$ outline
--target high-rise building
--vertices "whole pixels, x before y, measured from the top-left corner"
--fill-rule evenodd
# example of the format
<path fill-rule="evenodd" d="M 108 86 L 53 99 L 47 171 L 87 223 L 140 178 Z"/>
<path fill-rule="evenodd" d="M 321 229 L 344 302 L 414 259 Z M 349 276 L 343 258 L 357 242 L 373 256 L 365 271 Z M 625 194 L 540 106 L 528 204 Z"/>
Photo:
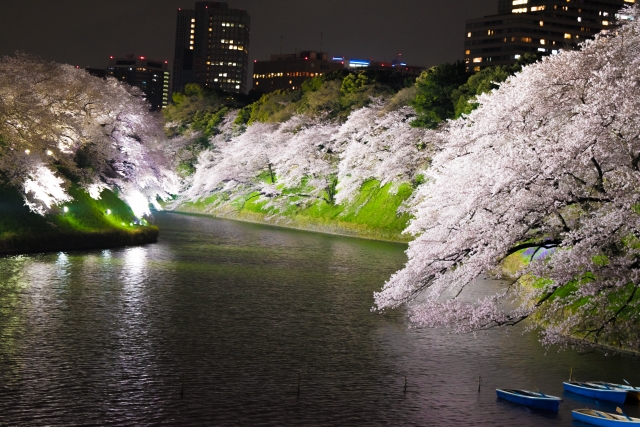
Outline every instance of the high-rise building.
<path fill-rule="evenodd" d="M 616 18 L 625 18 L 617 13 L 625 5 L 635 4 L 636 0 L 499 0 L 498 15 L 494 15 L 466 21 L 464 56 L 468 71 L 479 71 L 487 66 L 513 64 L 525 53 L 555 54 L 561 49 L 570 49 L 604 29 L 610 28 Z"/>
<path fill-rule="evenodd" d="M 110 57 L 109 65 L 106 71 L 106 76 L 111 76 L 121 81 L 140 88 L 145 95 L 148 102 L 150 103 L 150 111 L 158 111 L 167 106 L 169 98 L 169 93 L 170 73 L 168 69 L 168 61 L 162 61 L 152 60 L 142 56 L 128 55 L 122 58 Z"/>
<path fill-rule="evenodd" d="M 195 10 L 179 9 L 177 13 L 175 52 L 173 67 L 173 91 L 182 92 L 186 83 L 196 83 L 202 86 L 237 93 L 246 93 L 247 81 L 247 73 L 249 65 L 250 17 L 247 11 L 228 8 L 228 3 L 203 1 L 195 3 Z"/>
<path fill-rule="evenodd" d="M 257 61 L 254 63 L 253 86 L 253 90 L 265 93 L 280 89 L 300 89 L 301 84 L 306 80 L 337 70 L 345 68 L 342 62 L 328 61 L 328 54 L 324 52 L 308 51 L 301 51 L 293 54 L 287 54 L 271 55 L 270 61 Z"/>

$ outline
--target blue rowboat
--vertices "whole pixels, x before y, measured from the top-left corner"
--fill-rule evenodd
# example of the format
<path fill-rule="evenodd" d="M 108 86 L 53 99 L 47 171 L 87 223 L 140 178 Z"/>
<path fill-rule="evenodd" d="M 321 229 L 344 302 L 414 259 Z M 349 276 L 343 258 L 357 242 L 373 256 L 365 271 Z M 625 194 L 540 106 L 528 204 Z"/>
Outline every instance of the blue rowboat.
<path fill-rule="evenodd" d="M 620 404 L 624 403 L 627 394 L 627 390 L 613 388 L 595 384 L 572 381 L 570 382 L 563 382 L 564 390 L 569 391 L 584 396 L 602 400 L 609 401 Z"/>
<path fill-rule="evenodd" d="M 599 385 L 611 388 L 616 388 L 626 390 L 628 398 L 630 397 L 635 400 L 640 400 L 640 387 L 636 387 L 626 384 L 619 384 L 600 381 L 588 381 L 589 384 Z"/>
<path fill-rule="evenodd" d="M 590 409 L 579 409 L 571 411 L 573 419 L 589 424 L 603 427 L 632 426 L 640 426 L 640 418 L 627 417 L 624 415 L 613 414 Z"/>
<path fill-rule="evenodd" d="M 497 396 L 505 400 L 530 407 L 553 411 L 557 412 L 562 399 L 554 396 L 546 395 L 540 392 L 534 392 L 525 390 L 511 389 L 496 389 Z"/>

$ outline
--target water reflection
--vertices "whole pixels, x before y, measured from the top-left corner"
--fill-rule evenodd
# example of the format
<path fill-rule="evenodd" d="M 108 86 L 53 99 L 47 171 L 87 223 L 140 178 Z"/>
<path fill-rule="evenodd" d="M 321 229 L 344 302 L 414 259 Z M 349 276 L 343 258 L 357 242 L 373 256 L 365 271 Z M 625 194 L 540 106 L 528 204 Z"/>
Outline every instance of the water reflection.
<path fill-rule="evenodd" d="M 583 356 L 541 348 L 533 335 L 522 335 L 518 329 L 459 336 L 442 331 L 408 328 L 404 312 L 371 313 L 372 295 L 405 260 L 404 246 L 167 213 L 158 217 L 163 231 L 158 244 L 133 248 L 0 258 L 0 422 L 10 425 L 197 425 L 509 425 L 570 425 L 570 408 L 595 405 L 566 395 L 561 414 L 552 416 L 495 400 L 495 387 L 541 388 L 545 393 L 562 395 L 562 383 L 572 367 L 577 378 L 640 382 L 636 359 L 595 353 Z M 638 415 L 638 406 L 625 405 L 629 415 Z M 485 281 L 483 287 L 499 286 L 496 282 Z M 478 376 L 482 376 L 482 391 L 478 393 Z"/>

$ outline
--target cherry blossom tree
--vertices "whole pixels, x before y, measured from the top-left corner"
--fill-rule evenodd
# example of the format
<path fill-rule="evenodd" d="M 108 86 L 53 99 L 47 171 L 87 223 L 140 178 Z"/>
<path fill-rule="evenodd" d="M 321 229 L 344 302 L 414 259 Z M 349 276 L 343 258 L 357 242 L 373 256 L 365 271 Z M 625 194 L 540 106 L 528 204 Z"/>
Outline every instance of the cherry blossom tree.
<path fill-rule="evenodd" d="M 72 181 L 79 183 L 93 197 L 98 198 L 101 191 L 106 188 L 116 189 L 135 209 L 138 216 L 148 212 L 148 204 L 158 197 L 165 198 L 176 189 L 177 181 L 166 153 L 167 146 L 161 122 L 151 113 L 139 90 L 118 82 L 114 79 L 99 79 L 71 66 L 46 62 L 36 57 L 18 53 L 13 57 L 4 57 L 0 63 L 0 180 L 24 192 L 25 202 L 34 212 L 45 214 L 53 207 L 70 199 L 67 189 Z"/>
<path fill-rule="evenodd" d="M 331 137 L 335 127 L 328 123 L 312 119 L 307 116 L 295 116 L 283 123 L 277 124 L 254 123 L 243 131 L 233 127 L 234 115 L 225 119 L 221 134 L 211 138 L 212 149 L 202 152 L 199 157 L 196 171 L 183 194 L 188 200 L 197 200 L 215 193 L 220 196 L 217 202 L 222 203 L 233 198 L 243 198 L 252 194 L 267 202 L 265 208 L 272 207 L 283 209 L 290 203 L 307 203 L 324 197 L 322 193 L 330 187 L 337 168 L 337 161 L 331 150 Z M 213 208 L 219 205 L 214 203 Z"/>
<path fill-rule="evenodd" d="M 392 183 L 392 191 L 396 190 L 401 183 L 411 183 L 426 167 L 430 153 L 429 149 L 438 135 L 433 131 L 411 127 L 410 123 L 417 116 L 411 107 L 405 107 L 389 112 L 384 111 L 385 102 L 379 100 L 372 105 L 353 112 L 334 137 L 342 147 L 338 172 L 337 203 L 353 201 L 364 182 L 371 180 L 378 180 L 381 186 Z"/>
<path fill-rule="evenodd" d="M 284 122 L 275 124 L 255 123 L 249 126 L 244 133 L 226 132 L 210 141 L 213 148 L 200 154 L 194 176 L 189 181 L 183 195 L 188 200 L 199 200 L 215 194 L 220 196 L 210 208 L 214 210 L 231 200 L 245 198 L 250 195 L 260 197 L 264 208 L 284 212 L 291 205 L 302 207 L 321 201 L 331 204 L 352 201 L 364 182 L 377 179 L 382 186 L 392 182 L 395 189 L 402 183 L 414 181 L 426 165 L 432 138 L 438 137 L 434 131 L 412 128 L 409 123 L 415 115 L 410 106 L 386 112 L 386 101 L 377 98 L 371 105 L 354 111 L 344 123 L 328 120 L 323 116 L 296 115 Z"/>
<path fill-rule="evenodd" d="M 623 12 L 629 19 L 620 26 L 583 44 L 580 51 L 567 51 L 527 67 L 501 85 L 499 89 L 478 98 L 480 107 L 464 118 L 447 124 L 440 132 L 441 141 L 424 184 L 414 193 L 412 211 L 415 217 L 406 231 L 417 236 L 410 245 L 406 267 L 393 275 L 374 299 L 380 311 L 409 303 L 412 319 L 422 325 L 453 327 L 459 332 L 476 331 L 503 325 L 513 325 L 531 317 L 530 328 L 540 328 L 544 344 L 605 344 L 640 349 L 640 291 L 640 114 L 640 14 L 636 6 Z M 536 257 L 512 280 L 506 281 L 502 292 L 476 302 L 469 297 L 470 287 L 479 276 L 498 271 L 505 257 L 526 249 L 536 252 L 547 250 L 546 257 Z M 507 309 L 509 300 L 516 303 L 515 309 Z"/>

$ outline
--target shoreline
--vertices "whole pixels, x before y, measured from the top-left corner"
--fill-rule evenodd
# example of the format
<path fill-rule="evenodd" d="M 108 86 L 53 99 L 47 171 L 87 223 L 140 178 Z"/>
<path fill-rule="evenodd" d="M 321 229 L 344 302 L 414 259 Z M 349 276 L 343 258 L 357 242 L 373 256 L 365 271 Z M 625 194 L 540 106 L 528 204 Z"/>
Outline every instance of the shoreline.
<path fill-rule="evenodd" d="M 220 213 L 203 212 L 198 209 L 190 209 L 183 206 L 175 209 L 167 209 L 165 212 L 188 215 L 200 215 L 215 218 L 231 220 L 249 223 L 260 224 L 289 229 L 300 230 L 310 232 L 369 240 L 403 244 L 407 245 L 412 238 L 409 236 L 397 235 L 397 233 L 388 232 L 372 229 L 360 224 L 338 221 L 334 222 L 330 221 L 313 221 L 302 216 L 273 218 L 266 219 L 267 214 L 245 211 L 237 213 Z"/>
<path fill-rule="evenodd" d="M 131 231 L 118 229 L 99 231 L 52 232 L 24 237 L 17 234 L 6 236 L 0 239 L 0 256 L 36 253 L 99 249 L 105 249 L 148 244 L 157 242 L 159 231 L 158 227 L 152 226 L 146 226 Z"/>

